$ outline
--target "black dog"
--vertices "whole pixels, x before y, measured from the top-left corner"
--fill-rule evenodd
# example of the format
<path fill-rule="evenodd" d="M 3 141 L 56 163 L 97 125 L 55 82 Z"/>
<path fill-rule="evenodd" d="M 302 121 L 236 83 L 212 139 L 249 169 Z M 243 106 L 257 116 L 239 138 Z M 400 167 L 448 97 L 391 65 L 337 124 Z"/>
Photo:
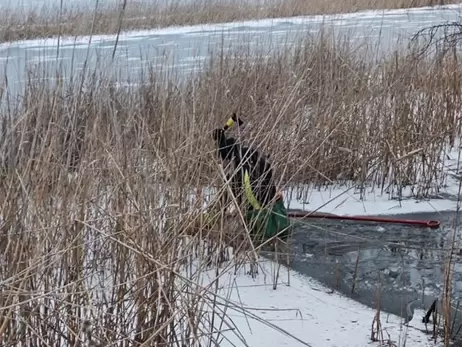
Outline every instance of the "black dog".
<path fill-rule="evenodd" d="M 272 170 L 271 166 L 264 157 L 255 150 L 248 147 L 241 146 L 233 137 L 226 137 L 225 132 L 227 127 L 213 130 L 213 136 L 218 148 L 219 155 L 224 162 L 230 164 L 231 170 L 227 170 L 227 179 L 230 181 L 231 189 L 241 207 L 243 201 L 242 196 L 244 191 L 243 184 L 244 173 L 247 171 L 249 175 L 253 193 L 260 204 L 265 205 L 269 203 L 276 195 L 276 189 L 273 183 Z M 249 203 L 248 209 L 253 209 Z"/>

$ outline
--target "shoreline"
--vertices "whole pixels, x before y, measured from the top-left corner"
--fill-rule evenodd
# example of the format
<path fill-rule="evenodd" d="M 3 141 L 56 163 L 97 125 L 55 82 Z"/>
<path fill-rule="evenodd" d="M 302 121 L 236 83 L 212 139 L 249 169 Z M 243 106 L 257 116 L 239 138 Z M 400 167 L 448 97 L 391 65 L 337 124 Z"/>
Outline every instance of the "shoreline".
<path fill-rule="evenodd" d="M 215 27 L 223 29 L 239 26 L 259 26 L 259 23 L 274 23 L 290 21 L 294 23 L 308 21 L 323 21 L 331 19 L 370 17 L 376 17 L 380 21 L 380 15 L 401 15 L 410 12 L 419 12 L 431 10 L 453 10 L 462 9 L 462 2 L 449 1 L 450 3 L 444 5 L 424 6 L 401 8 L 392 7 L 386 8 L 366 8 L 359 6 L 351 10 L 326 11 L 321 13 L 306 11 L 301 11 L 290 14 L 283 11 L 273 14 L 265 13 L 264 9 L 253 16 L 244 11 L 242 15 L 233 14 L 229 16 L 207 18 L 204 13 L 204 19 L 198 18 L 194 20 L 174 19 L 175 11 L 171 14 L 159 12 L 155 9 L 143 11 L 138 8 L 139 13 L 129 14 L 122 25 L 110 26 L 115 25 L 114 16 L 119 16 L 119 10 L 106 8 L 100 14 L 100 18 L 94 23 L 102 27 L 96 27 L 92 36 L 96 39 L 107 40 L 115 38 L 119 32 L 121 36 L 156 34 L 170 34 L 183 32 L 206 31 L 208 27 Z M 22 22 L 21 16 L 14 20 L 14 14 L 4 14 L 4 18 L 0 17 L 0 44 L 2 45 L 10 43 L 61 38 L 90 38 L 90 27 L 87 23 L 92 22 L 94 14 L 90 12 L 70 13 L 65 15 L 61 21 L 67 24 L 59 24 L 54 20 L 44 19 L 39 15 L 35 15 L 33 20 Z M 202 5 L 203 9 L 197 10 L 199 14 L 210 9 L 206 5 Z M 218 3 L 209 5 L 211 9 Z M 170 16 L 170 20 L 160 19 Z M 44 24 L 39 24 L 41 20 L 45 20 Z"/>

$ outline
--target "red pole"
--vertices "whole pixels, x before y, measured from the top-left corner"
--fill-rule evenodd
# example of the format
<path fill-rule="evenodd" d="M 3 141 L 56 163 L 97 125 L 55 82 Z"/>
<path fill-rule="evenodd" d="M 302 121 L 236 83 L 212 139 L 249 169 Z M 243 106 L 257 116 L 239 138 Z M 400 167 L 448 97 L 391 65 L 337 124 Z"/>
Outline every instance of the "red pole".
<path fill-rule="evenodd" d="M 427 227 L 435 229 L 439 228 L 441 222 L 434 220 L 415 220 L 401 219 L 387 218 L 368 216 L 341 216 L 329 214 L 297 211 L 292 211 L 288 213 L 289 218 L 294 218 L 303 219 L 308 218 L 339 220 L 346 220 L 368 222 L 388 223 L 395 224 L 403 224 Z"/>

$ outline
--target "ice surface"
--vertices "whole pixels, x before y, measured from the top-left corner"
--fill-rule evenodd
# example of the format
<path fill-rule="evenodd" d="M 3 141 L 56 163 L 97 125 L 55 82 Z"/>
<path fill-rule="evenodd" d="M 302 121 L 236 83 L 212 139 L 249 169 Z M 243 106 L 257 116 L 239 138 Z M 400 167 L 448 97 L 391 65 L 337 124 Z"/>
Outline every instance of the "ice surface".
<path fill-rule="evenodd" d="M 462 9 L 462 3 L 456 4 L 440 6 L 385 10 L 371 10 L 348 13 L 291 17 L 255 20 L 237 21 L 225 23 L 207 24 L 184 26 L 173 26 L 157 29 L 135 30 L 127 31 L 120 33 L 119 40 L 138 40 L 144 37 L 155 35 L 177 35 L 195 33 L 200 33 L 207 37 L 211 33 L 238 29 L 245 26 L 245 30 L 271 27 L 282 24 L 287 25 L 306 25 L 327 22 L 332 25 L 342 25 L 346 19 L 361 20 L 368 20 L 369 25 L 373 25 L 376 20 L 378 25 L 383 21 L 384 17 L 405 17 L 411 14 L 418 15 L 430 12 L 444 11 L 457 12 Z M 58 38 L 46 38 L 9 42 L 0 44 L 0 49 L 8 48 L 12 45 L 15 47 L 42 46 L 56 46 L 58 43 Z M 60 44 L 61 45 L 89 44 L 90 40 L 90 36 L 83 36 L 76 38 L 62 38 Z M 109 34 L 105 35 L 95 35 L 91 37 L 91 42 L 95 43 L 104 41 L 115 40 L 117 34 Z"/>

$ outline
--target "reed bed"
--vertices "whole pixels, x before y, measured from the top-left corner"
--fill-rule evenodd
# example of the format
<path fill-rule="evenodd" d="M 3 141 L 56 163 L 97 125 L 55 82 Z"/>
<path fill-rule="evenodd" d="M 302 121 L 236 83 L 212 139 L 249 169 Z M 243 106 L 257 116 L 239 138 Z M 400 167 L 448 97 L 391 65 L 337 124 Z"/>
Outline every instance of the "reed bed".
<path fill-rule="evenodd" d="M 255 261 L 256 253 L 239 218 L 228 218 L 217 200 L 215 223 L 205 223 L 197 212 L 202 207 L 204 191 L 212 187 L 221 192 L 227 189 L 211 138 L 211 131 L 222 124 L 234 111 L 247 122 L 241 138 L 268 153 L 282 188 L 300 195 L 309 194 L 310 189 L 336 183 L 399 193 L 406 187 L 412 187 L 413 197 L 424 198 L 436 193 L 446 182 L 441 170 L 446 149 L 454 144 L 460 135 L 461 71 L 458 55 L 444 55 L 436 59 L 409 54 L 398 55 L 377 64 L 357 54 L 349 46 L 324 38 L 299 43 L 295 50 L 269 56 L 250 56 L 238 52 L 216 57 L 204 73 L 177 85 L 157 75 L 154 70 L 134 88 L 116 88 L 117 82 L 97 77 L 82 90 L 82 80 L 50 87 L 45 81 L 31 77 L 25 89 L 21 103 L 3 114 L 0 158 L 2 159 L 0 244 L 1 248 L 0 331 L 2 346 L 62 345 L 84 344 L 123 346 L 149 345 L 158 346 L 190 346 L 217 345 L 229 334 L 242 335 L 228 316 L 229 310 L 244 311 L 227 299 L 229 294 L 220 289 L 221 278 L 232 267 L 238 272 L 245 263 Z M 230 245 L 235 249 L 234 256 L 225 252 Z"/>
<path fill-rule="evenodd" d="M 68 36 L 99 34 L 112 34 L 124 30 L 160 28 L 172 26 L 227 22 L 244 20 L 326 14 L 333 14 L 371 9 L 376 10 L 443 5 L 459 2 L 452 0 L 380 0 L 376 1 L 366 0 L 323 1 L 307 0 L 215 0 L 211 1 L 199 0 L 173 0 L 165 2 L 154 1 L 150 2 L 124 1 L 116 4 L 112 3 L 97 3 L 94 7 L 74 6 L 58 7 L 48 6 L 19 10 L 14 8 L 10 9 L 3 9 L 0 18 L 0 42 L 37 38 L 44 38 L 61 35 Z"/>
<path fill-rule="evenodd" d="M 195 111 L 213 118 L 224 119 L 231 110 L 244 116 L 248 122 L 243 139 L 249 143 L 254 143 L 270 155 L 283 187 L 294 187 L 298 194 L 307 195 L 303 183 L 320 188 L 327 185 L 356 183 L 360 187 L 382 193 L 386 191 L 393 197 L 401 198 L 403 189 L 410 188 L 414 197 L 424 198 L 436 195 L 447 180 L 442 170 L 446 151 L 453 146 L 460 130 L 460 118 L 457 108 L 460 102 L 458 75 L 460 71 L 457 55 L 445 55 L 436 60 L 432 58 L 419 58 L 411 52 L 406 56 L 395 56 L 378 65 L 353 53 L 350 47 L 338 42 L 325 43 L 331 39 L 325 38 L 320 43 L 306 42 L 293 52 L 271 57 L 228 56 L 219 61 L 193 88 L 196 99 L 189 102 Z"/>

